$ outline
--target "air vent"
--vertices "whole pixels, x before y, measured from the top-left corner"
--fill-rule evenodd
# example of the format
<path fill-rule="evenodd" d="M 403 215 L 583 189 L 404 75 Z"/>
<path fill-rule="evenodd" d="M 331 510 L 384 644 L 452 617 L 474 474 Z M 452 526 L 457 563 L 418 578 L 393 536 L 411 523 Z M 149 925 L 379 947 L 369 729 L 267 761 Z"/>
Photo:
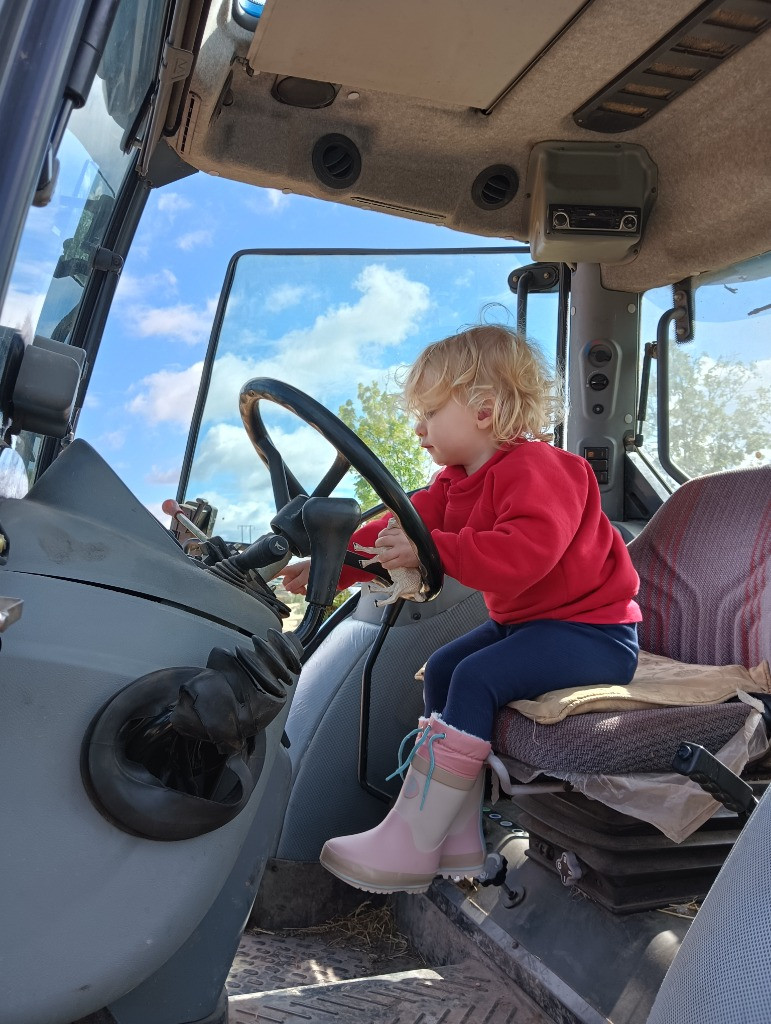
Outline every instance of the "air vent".
<path fill-rule="evenodd" d="M 178 136 L 177 145 L 180 154 L 184 154 L 190 150 L 201 106 L 200 100 L 198 96 L 191 92 L 188 99 L 187 108 Z"/>
<path fill-rule="evenodd" d="M 515 195 L 518 188 L 518 176 L 514 169 L 506 165 L 494 165 L 481 172 L 474 181 L 471 190 L 472 199 L 477 206 L 485 210 L 497 210 L 508 204 Z"/>
<path fill-rule="evenodd" d="M 572 115 L 575 123 L 584 129 L 605 133 L 619 133 L 639 126 L 761 34 L 771 25 L 771 3 L 765 0 L 712 0 L 706 3 Z"/>
<path fill-rule="evenodd" d="M 350 187 L 359 177 L 361 170 L 361 156 L 355 144 L 348 137 L 338 134 L 330 134 L 319 139 L 314 146 L 312 154 L 312 164 L 315 174 L 321 182 L 331 188 L 342 189 Z"/>
<path fill-rule="evenodd" d="M 446 215 L 441 213 L 430 211 L 423 209 L 413 208 L 393 203 L 371 199 L 361 196 L 352 196 L 350 200 L 353 203 L 376 210 L 380 210 L 416 218 L 425 221 L 434 221 L 439 222 L 446 219 Z"/>

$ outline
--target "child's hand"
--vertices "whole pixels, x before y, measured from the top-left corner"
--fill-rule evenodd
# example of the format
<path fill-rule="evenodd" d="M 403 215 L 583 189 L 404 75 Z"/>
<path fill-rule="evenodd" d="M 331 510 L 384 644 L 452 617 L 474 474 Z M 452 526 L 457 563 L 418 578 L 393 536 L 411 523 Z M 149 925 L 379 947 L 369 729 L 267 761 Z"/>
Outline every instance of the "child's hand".
<path fill-rule="evenodd" d="M 374 546 L 377 550 L 376 560 L 387 570 L 401 568 L 420 568 L 420 562 L 415 548 L 404 532 L 395 520 L 391 520 L 388 526 L 381 531 L 376 540 Z"/>
<path fill-rule="evenodd" d="M 277 574 L 282 580 L 285 588 L 289 593 L 305 595 L 307 592 L 307 587 L 310 569 L 310 559 L 306 559 L 287 565 L 282 571 Z"/>

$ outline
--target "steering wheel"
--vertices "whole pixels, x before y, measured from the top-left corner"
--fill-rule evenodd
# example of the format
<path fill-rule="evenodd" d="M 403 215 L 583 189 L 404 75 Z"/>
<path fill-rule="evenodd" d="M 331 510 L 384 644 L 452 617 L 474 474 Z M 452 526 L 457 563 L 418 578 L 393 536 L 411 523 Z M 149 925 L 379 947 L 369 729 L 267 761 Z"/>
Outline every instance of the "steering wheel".
<path fill-rule="evenodd" d="M 340 419 L 308 395 L 285 383 L 271 378 L 256 378 L 247 382 L 241 389 L 239 400 L 240 413 L 248 436 L 261 459 L 269 470 L 277 511 L 285 507 L 291 500 L 307 493 L 288 468 L 272 441 L 261 417 L 259 403 L 264 399 L 277 404 L 290 411 L 316 430 L 334 446 L 337 454 L 329 469 L 313 492 L 312 497 L 327 497 L 352 465 L 370 484 L 387 507 L 394 513 L 406 535 L 415 546 L 423 569 L 426 596 L 430 599 L 441 591 L 444 575 L 439 555 L 430 533 L 402 488 L 369 447 Z"/>

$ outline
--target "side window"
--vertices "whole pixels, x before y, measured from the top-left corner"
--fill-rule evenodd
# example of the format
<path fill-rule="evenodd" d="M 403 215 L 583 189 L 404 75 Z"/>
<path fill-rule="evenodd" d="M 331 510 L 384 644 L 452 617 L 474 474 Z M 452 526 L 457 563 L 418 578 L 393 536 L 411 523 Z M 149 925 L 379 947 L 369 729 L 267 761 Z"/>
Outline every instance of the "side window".
<path fill-rule="evenodd" d="M 669 329 L 670 380 L 669 397 L 670 427 L 669 458 L 689 477 L 738 468 L 771 464 L 771 257 L 765 255 L 717 274 L 706 275 L 694 292 L 694 341 L 681 344 L 676 342 L 674 326 Z M 672 287 L 652 290 L 644 295 L 642 309 L 641 361 L 645 342 L 654 342 L 659 316 L 672 306 Z M 645 438 L 642 451 L 666 477 L 657 460 L 656 395 L 657 363 L 652 360 L 648 408 L 643 433 Z"/>

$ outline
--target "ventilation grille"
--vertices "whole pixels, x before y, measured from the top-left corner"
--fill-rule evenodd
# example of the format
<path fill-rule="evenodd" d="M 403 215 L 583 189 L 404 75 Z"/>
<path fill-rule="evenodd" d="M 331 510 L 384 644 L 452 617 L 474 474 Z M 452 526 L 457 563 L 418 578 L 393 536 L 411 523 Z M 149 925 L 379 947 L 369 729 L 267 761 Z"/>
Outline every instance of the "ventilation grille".
<path fill-rule="evenodd" d="M 362 162 L 360 154 L 355 144 L 345 136 L 337 134 L 330 134 L 319 139 L 314 146 L 312 154 L 312 165 L 317 178 L 330 188 L 343 189 L 352 186 L 360 175 Z"/>
<path fill-rule="evenodd" d="M 514 169 L 506 165 L 494 165 L 481 172 L 474 181 L 471 191 L 473 201 L 480 208 L 486 210 L 497 210 L 508 204 L 515 195 L 518 188 L 518 176 Z"/>
<path fill-rule="evenodd" d="M 201 105 L 199 97 L 195 93 L 190 93 L 187 105 L 181 126 L 178 138 L 178 152 L 183 155 L 190 149 Z"/>
<path fill-rule="evenodd" d="M 623 132 L 639 126 L 765 31 L 771 23 L 771 0 L 710 0 L 577 111 L 573 115 L 576 124 L 588 130 L 605 133 Z"/>
<path fill-rule="evenodd" d="M 370 199 L 362 196 L 351 196 L 351 202 L 378 210 L 386 211 L 418 218 L 422 220 L 441 221 L 446 220 L 446 215 L 426 210 L 408 207 L 392 203 Z"/>

